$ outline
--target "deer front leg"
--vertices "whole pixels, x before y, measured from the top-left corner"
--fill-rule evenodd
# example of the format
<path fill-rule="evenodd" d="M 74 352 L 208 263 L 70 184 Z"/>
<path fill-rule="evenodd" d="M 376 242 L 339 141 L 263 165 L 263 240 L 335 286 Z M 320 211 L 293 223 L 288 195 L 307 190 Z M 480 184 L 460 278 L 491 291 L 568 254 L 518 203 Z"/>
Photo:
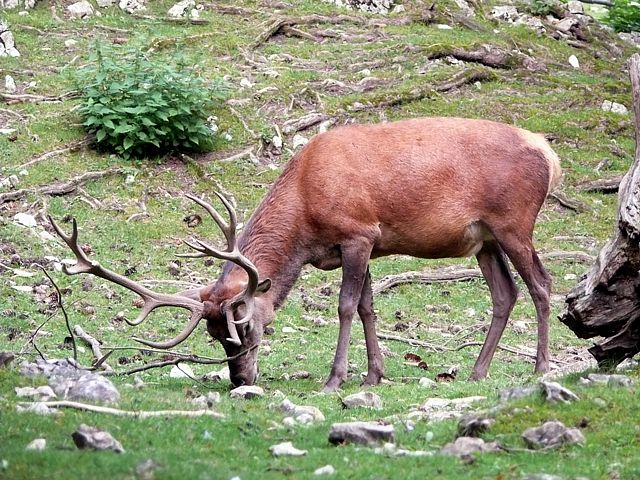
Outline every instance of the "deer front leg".
<path fill-rule="evenodd" d="M 353 241 L 347 244 L 341 245 L 341 252 L 343 277 L 340 291 L 338 312 L 339 320 L 339 331 L 337 347 L 330 374 L 325 384 L 323 392 L 331 392 L 337 390 L 346 379 L 347 375 L 347 362 L 352 320 L 360 301 L 367 271 L 367 267 L 372 247 L 372 243 L 362 240 L 358 242 Z"/>

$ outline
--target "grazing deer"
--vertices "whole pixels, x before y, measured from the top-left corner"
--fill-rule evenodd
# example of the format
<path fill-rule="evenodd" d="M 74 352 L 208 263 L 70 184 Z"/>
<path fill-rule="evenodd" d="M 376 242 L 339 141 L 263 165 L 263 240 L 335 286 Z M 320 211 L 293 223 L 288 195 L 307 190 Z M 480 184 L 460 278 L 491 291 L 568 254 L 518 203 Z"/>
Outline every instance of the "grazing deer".
<path fill-rule="evenodd" d="M 155 307 L 178 306 L 192 311 L 189 322 L 180 334 L 165 343 L 135 339 L 154 348 L 170 348 L 185 340 L 204 317 L 210 334 L 221 342 L 228 356 L 232 383 L 237 386 L 254 384 L 257 379 L 257 349 L 265 328 L 273 319 L 275 310 L 281 306 L 305 264 L 328 270 L 341 267 L 343 273 L 339 299 L 339 331 L 335 358 L 324 390 L 337 390 L 347 377 L 347 357 L 352 319 L 356 310 L 363 324 L 368 358 L 367 385 L 378 384 L 383 376 L 383 361 L 377 340 L 368 260 L 395 253 L 424 258 L 462 257 L 475 255 L 490 289 L 494 315 L 483 346 L 471 374 L 471 379 L 484 379 L 517 296 L 517 288 L 506 260 L 507 256 L 524 281 L 535 304 L 538 330 L 536 373 L 549 370 L 548 336 L 549 302 L 551 281 L 531 243 L 535 220 L 547 195 L 558 184 L 561 174 L 559 159 L 542 136 L 504 124 L 480 120 L 453 118 L 426 118 L 374 125 L 344 126 L 316 136 L 289 162 L 236 240 L 236 213 L 228 200 L 217 194 L 231 216 L 228 224 L 208 202 L 186 195 L 207 210 L 224 233 L 228 249 L 219 250 L 198 239 L 185 243 L 197 252 L 182 255 L 194 257 L 212 256 L 226 261 L 217 281 L 201 288 L 172 295 L 158 294 L 89 260 L 78 244 L 76 222 L 69 237 L 51 220 L 56 231 L 76 255 L 78 264 L 66 270 L 67 274 L 90 273 L 130 289 L 144 298 L 144 308 L 132 325 L 140 324 Z"/>

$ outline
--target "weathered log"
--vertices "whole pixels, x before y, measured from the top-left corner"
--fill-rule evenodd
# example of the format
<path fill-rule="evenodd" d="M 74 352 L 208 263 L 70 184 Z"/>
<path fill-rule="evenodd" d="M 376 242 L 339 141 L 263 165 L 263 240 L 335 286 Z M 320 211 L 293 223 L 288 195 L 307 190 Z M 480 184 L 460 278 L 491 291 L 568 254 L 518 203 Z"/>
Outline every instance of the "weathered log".
<path fill-rule="evenodd" d="M 636 148 L 635 159 L 629 171 L 621 181 L 619 190 L 618 223 L 614 236 L 605 245 L 588 275 L 571 291 L 566 300 L 568 309 L 560 318 L 578 337 L 587 338 L 602 336 L 608 338 L 588 349 L 601 366 L 614 366 L 640 352 L 640 54 L 634 54 L 630 61 L 630 73 L 635 116 Z"/>

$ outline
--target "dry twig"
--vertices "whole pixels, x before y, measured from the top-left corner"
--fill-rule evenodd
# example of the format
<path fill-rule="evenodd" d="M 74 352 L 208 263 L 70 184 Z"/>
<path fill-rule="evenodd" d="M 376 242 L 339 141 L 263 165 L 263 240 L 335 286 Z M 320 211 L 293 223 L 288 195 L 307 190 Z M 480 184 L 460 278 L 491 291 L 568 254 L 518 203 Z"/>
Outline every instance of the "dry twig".
<path fill-rule="evenodd" d="M 88 138 L 85 138 L 78 141 L 72 143 L 66 147 L 59 149 L 50 151 L 36 157 L 17 167 L 16 167 L 19 171 L 35 164 L 48 159 L 64 153 L 76 151 L 90 144 L 92 140 Z"/>
<path fill-rule="evenodd" d="M 55 282 L 52 278 L 48 273 L 44 267 L 40 266 L 40 268 L 51 283 L 55 289 L 57 294 L 57 302 L 58 306 L 62 312 L 65 320 L 65 324 L 71 340 L 73 351 L 73 357 L 77 362 L 77 347 L 75 337 L 70 325 L 68 316 L 63 304 L 62 298 L 62 294 L 59 288 Z"/>

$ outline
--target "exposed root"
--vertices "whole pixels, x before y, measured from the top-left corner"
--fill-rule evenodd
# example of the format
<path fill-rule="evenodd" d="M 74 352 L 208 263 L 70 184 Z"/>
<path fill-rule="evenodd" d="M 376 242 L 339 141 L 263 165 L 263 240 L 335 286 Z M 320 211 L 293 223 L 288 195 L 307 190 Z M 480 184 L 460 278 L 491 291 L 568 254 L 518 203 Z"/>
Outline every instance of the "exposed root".
<path fill-rule="evenodd" d="M 70 91 L 57 96 L 45 95 L 23 94 L 13 94 L 0 92 L 0 99 L 4 100 L 8 104 L 13 104 L 26 102 L 33 103 L 40 103 L 59 102 L 78 97 L 80 93 L 77 91 Z"/>
<path fill-rule="evenodd" d="M 72 193 L 80 186 L 90 181 L 109 176 L 124 173 L 124 168 L 112 168 L 107 170 L 101 171 L 89 172 L 72 178 L 66 182 L 32 188 L 28 188 L 11 191 L 0 194 L 0 205 L 6 202 L 20 200 L 31 194 L 37 194 L 57 196 Z"/>
<path fill-rule="evenodd" d="M 579 213 L 585 212 L 590 210 L 590 207 L 585 203 L 575 199 L 570 198 L 566 193 L 560 190 L 556 190 L 549 195 L 549 196 L 558 202 L 561 206 L 569 209 Z"/>
<path fill-rule="evenodd" d="M 92 139 L 85 138 L 78 141 L 72 143 L 66 147 L 48 152 L 45 153 L 28 161 L 20 166 L 16 167 L 17 170 L 22 170 L 42 161 L 46 160 L 65 153 L 77 151 L 91 143 Z"/>
<path fill-rule="evenodd" d="M 583 183 L 577 186 L 576 189 L 581 192 L 591 192 L 610 193 L 614 193 L 618 192 L 620 183 L 624 175 L 618 175 L 612 177 L 600 179 Z"/>

